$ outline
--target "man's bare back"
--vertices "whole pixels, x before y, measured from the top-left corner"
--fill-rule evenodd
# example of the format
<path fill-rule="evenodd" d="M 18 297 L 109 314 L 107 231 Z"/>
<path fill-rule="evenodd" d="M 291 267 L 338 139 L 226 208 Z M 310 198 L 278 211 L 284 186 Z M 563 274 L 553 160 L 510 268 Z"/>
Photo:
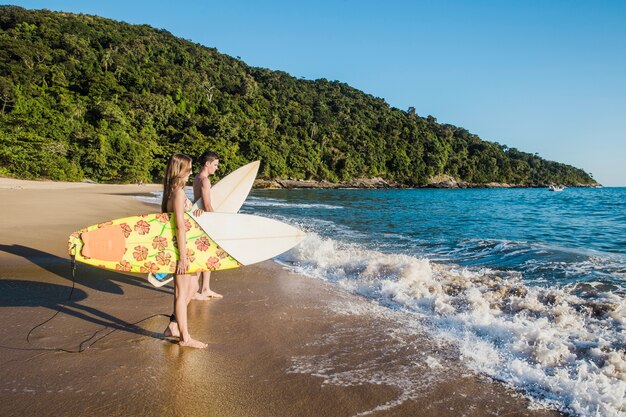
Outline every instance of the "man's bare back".
<path fill-rule="evenodd" d="M 200 208 L 208 212 L 214 211 L 211 202 L 210 190 L 211 188 L 211 183 L 208 177 L 217 171 L 220 159 L 215 158 L 211 159 L 202 159 L 203 164 L 199 173 L 195 176 L 193 181 L 194 201 L 198 201 L 202 197 L 202 205 Z M 205 271 L 200 274 L 202 278 L 202 284 L 198 293 L 194 294 L 193 300 L 209 300 L 215 298 L 222 298 L 223 296 L 211 290 L 209 286 L 210 276 L 210 271 Z"/>

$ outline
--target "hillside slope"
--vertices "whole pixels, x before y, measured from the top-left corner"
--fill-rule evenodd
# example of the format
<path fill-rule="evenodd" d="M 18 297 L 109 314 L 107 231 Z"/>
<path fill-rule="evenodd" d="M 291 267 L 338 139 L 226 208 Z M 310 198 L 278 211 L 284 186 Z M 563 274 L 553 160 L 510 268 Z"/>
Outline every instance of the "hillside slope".
<path fill-rule="evenodd" d="M 438 123 L 435 118 L 393 108 L 384 101 L 337 81 L 297 79 L 286 73 L 248 66 L 242 61 L 145 25 L 131 25 L 99 17 L 46 11 L 32 11 L 13 6 L 0 6 L 0 175 L 65 180 L 90 179 L 101 182 L 159 181 L 166 158 L 174 151 L 196 156 L 209 147 L 222 156 L 225 172 L 250 160 L 261 159 L 260 177 L 266 179 L 286 178 L 323 180 L 333 182 L 376 177 L 405 186 L 424 186 L 433 178 L 443 176 L 470 183 L 507 183 L 527 186 L 555 183 L 571 185 L 592 185 L 596 183 L 585 171 L 481 139 L 462 128 Z"/>

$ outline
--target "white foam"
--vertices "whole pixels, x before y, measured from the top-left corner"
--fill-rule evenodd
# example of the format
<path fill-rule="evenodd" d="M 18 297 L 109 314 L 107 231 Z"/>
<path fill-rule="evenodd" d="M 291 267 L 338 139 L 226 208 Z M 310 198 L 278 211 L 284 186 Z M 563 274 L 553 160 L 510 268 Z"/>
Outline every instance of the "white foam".
<path fill-rule="evenodd" d="M 432 332 L 437 336 L 458 344 L 465 366 L 502 381 L 524 392 L 537 403 L 580 416 L 624 416 L 626 412 L 626 360 L 624 350 L 626 343 L 626 306 L 623 297 L 617 294 L 598 295 L 594 300 L 584 299 L 571 293 L 568 288 L 525 286 L 518 274 L 486 269 L 474 269 L 432 264 L 427 260 L 404 255 L 382 253 L 309 233 L 309 237 L 289 254 L 289 263 L 299 272 L 336 283 L 346 290 L 377 301 L 380 305 L 403 309 L 405 314 L 427 318 Z M 435 362 L 427 362 L 427 366 L 436 366 Z"/>
<path fill-rule="evenodd" d="M 155 192 L 149 193 L 153 195 L 151 196 L 137 196 L 136 198 L 141 201 L 148 203 L 153 204 L 160 206 L 162 197 L 162 192 L 158 191 L 160 192 Z"/>
<path fill-rule="evenodd" d="M 300 209 L 304 209 L 317 208 L 334 210 L 338 209 L 342 209 L 345 207 L 333 205 L 318 203 L 290 202 L 283 200 L 268 198 L 249 196 L 245 203 L 247 206 L 266 207 L 296 208 Z"/>
<path fill-rule="evenodd" d="M 428 366 L 432 369 L 439 369 L 443 368 L 443 366 L 437 359 L 430 356 L 428 356 L 425 361 Z"/>
<path fill-rule="evenodd" d="M 151 196 L 137 196 L 136 198 L 141 201 L 148 203 L 153 204 L 160 206 L 162 201 L 163 191 L 158 191 L 150 192 Z M 185 186 L 185 193 L 189 199 L 193 201 L 193 188 L 190 186 Z"/>
<path fill-rule="evenodd" d="M 423 397 L 425 392 L 433 386 L 433 382 L 445 375 L 445 370 L 438 359 L 434 357 L 423 358 L 422 348 L 426 342 L 423 337 L 415 336 L 422 328 L 413 321 L 406 321 L 406 315 L 375 303 L 347 298 L 329 303 L 327 307 L 340 316 L 365 316 L 367 320 L 359 325 L 354 320 L 338 321 L 322 336 L 305 346 L 303 350 L 309 350 L 316 353 L 292 357 L 288 373 L 308 374 L 321 379 L 321 384 L 341 386 L 385 385 L 393 388 L 395 397 L 386 402 L 355 415 L 360 416 L 375 414 L 380 411 L 391 409 L 409 400 Z M 389 339 L 400 341 L 404 355 L 398 355 L 397 344 L 390 344 Z M 358 351 L 344 349 L 347 341 L 350 346 L 355 344 L 361 347 Z M 371 322 L 379 318 L 385 319 L 384 325 Z M 425 367 L 436 368 L 436 372 L 425 372 Z M 372 328 L 378 329 L 372 333 Z"/>

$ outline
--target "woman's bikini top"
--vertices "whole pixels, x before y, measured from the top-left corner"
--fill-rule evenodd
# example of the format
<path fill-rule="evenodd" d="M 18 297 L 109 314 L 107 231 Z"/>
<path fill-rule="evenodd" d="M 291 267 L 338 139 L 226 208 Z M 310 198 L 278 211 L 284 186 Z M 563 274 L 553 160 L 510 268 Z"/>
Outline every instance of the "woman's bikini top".
<path fill-rule="evenodd" d="M 184 206 L 184 210 L 187 212 L 191 211 L 192 207 L 193 209 L 193 205 L 192 201 L 188 200 L 190 199 L 186 197 L 185 200 Z"/>
<path fill-rule="evenodd" d="M 190 211 L 193 207 L 193 203 L 187 198 L 186 197 L 185 204 L 185 211 Z"/>

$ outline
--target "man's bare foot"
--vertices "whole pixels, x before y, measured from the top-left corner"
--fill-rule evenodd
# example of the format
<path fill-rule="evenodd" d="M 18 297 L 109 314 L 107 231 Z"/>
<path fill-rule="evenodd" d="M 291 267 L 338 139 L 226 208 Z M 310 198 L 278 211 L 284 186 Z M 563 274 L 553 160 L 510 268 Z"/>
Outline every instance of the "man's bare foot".
<path fill-rule="evenodd" d="M 168 325 L 164 331 L 163 334 L 164 337 L 180 337 L 180 333 L 177 322 L 170 321 Z"/>
<path fill-rule="evenodd" d="M 209 290 L 207 294 L 209 297 L 214 298 L 218 298 L 216 299 L 223 298 L 223 297 L 224 296 L 211 290 Z"/>
<path fill-rule="evenodd" d="M 208 344 L 189 338 L 187 341 L 180 340 L 179 343 L 180 346 L 196 348 L 197 349 L 204 349 L 208 347 Z"/>
<path fill-rule="evenodd" d="M 211 299 L 211 297 L 199 292 L 197 292 L 193 295 L 192 300 L 203 301 L 207 301 Z"/>
<path fill-rule="evenodd" d="M 198 292 L 193 295 L 192 300 L 207 301 L 212 299 L 216 299 L 223 298 L 223 295 L 222 295 L 211 290 L 207 290 L 209 291 L 201 292 L 203 293 Z"/>

